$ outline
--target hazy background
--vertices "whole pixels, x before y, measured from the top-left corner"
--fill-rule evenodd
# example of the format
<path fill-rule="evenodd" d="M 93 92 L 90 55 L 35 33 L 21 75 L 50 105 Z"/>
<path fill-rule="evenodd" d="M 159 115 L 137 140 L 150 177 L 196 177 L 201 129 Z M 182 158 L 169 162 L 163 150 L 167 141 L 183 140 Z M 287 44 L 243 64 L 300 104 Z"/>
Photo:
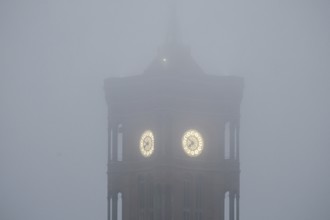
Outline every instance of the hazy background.
<path fill-rule="evenodd" d="M 0 0 L 0 220 L 78 220 L 106 219 L 106 185 L 107 119 L 102 80 L 110 76 L 121 76 L 141 73 L 151 61 L 165 38 L 167 22 L 167 4 L 165 0 L 28 0 Z M 330 75 L 330 0 L 181 0 L 178 7 L 182 40 L 191 47 L 194 58 L 207 73 L 239 75 L 245 77 L 245 88 L 241 111 L 241 220 L 293 220 L 330 219 Z"/>

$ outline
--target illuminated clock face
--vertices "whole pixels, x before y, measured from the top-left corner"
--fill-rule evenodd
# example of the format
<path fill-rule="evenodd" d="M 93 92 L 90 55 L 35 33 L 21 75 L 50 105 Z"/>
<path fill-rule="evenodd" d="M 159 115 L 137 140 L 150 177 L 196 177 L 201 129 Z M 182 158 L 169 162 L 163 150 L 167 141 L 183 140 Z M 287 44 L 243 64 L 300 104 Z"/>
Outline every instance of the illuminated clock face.
<path fill-rule="evenodd" d="M 201 135 L 198 131 L 194 130 L 189 130 L 185 132 L 182 138 L 182 146 L 184 151 L 188 156 L 192 157 L 196 157 L 200 155 L 203 149 L 204 145 L 203 139 Z"/>
<path fill-rule="evenodd" d="M 140 142 L 140 150 L 141 154 L 145 157 L 150 157 L 152 154 L 154 150 L 154 136 L 151 130 L 147 130 L 141 135 Z"/>

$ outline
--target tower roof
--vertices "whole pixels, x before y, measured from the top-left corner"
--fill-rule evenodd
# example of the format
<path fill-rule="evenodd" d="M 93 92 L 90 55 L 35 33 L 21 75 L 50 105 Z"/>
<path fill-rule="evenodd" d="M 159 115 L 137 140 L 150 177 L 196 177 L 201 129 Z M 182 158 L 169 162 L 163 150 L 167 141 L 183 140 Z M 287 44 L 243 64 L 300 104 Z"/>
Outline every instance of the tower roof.
<path fill-rule="evenodd" d="M 168 25 L 167 34 L 165 42 L 162 47 L 158 50 L 158 53 L 155 58 L 145 71 L 145 74 L 158 74 L 181 75 L 190 75 L 203 74 L 203 71 L 195 61 L 191 55 L 189 47 L 183 44 L 180 35 L 179 25 L 177 13 L 177 5 L 175 0 L 172 0 L 170 6 L 170 15 Z"/>
<path fill-rule="evenodd" d="M 194 75 L 203 74 L 203 72 L 199 65 L 195 61 L 191 55 L 190 50 L 187 46 L 177 43 L 166 44 L 160 48 L 157 55 L 152 62 L 147 68 L 143 74 L 150 74 L 157 75 L 155 74 L 176 75 Z"/>

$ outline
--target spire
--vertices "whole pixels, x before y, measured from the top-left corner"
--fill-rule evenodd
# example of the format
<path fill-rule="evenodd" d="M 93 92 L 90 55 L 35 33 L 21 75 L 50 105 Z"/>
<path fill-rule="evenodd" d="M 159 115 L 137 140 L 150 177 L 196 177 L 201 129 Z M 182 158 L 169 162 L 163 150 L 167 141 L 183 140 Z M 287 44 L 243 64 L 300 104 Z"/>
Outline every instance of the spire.
<path fill-rule="evenodd" d="M 167 34 L 166 44 L 171 44 L 180 43 L 181 40 L 179 35 L 179 31 L 177 13 L 177 0 L 169 0 L 169 20 Z"/>
<path fill-rule="evenodd" d="M 197 75 L 203 73 L 201 69 L 193 59 L 190 53 L 190 49 L 182 43 L 181 37 L 179 33 L 177 10 L 177 4 L 179 0 L 167 0 L 168 6 L 168 24 L 167 35 L 164 43 L 159 49 L 158 54 L 155 59 L 151 64 L 145 71 L 146 74 L 154 74 L 177 75 L 188 75 L 186 74 Z"/>

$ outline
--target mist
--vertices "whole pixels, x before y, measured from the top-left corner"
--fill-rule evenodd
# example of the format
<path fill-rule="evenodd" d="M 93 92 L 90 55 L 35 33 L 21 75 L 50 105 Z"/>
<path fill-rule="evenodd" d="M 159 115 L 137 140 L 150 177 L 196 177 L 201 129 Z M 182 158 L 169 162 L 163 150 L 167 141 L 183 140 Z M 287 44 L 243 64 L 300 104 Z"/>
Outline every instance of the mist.
<path fill-rule="evenodd" d="M 22 0 L 2 1 L 0 3 L 0 219 L 11 220 L 106 219 L 107 159 L 107 109 L 104 96 L 103 82 L 106 77 L 141 74 L 151 62 L 166 39 L 168 16 L 168 3 L 164 0 L 117 1 L 113 0 L 78 1 Z M 240 218 L 246 220 L 293 220 L 330 219 L 330 164 L 329 160 L 330 150 L 330 2 L 326 0 L 279 0 L 269 1 L 253 0 L 249 1 L 179 0 L 178 5 L 178 16 L 181 40 L 189 47 L 195 60 L 207 74 L 222 75 L 235 75 L 244 77 L 245 85 L 241 111 L 240 149 L 241 167 L 241 185 Z"/>

